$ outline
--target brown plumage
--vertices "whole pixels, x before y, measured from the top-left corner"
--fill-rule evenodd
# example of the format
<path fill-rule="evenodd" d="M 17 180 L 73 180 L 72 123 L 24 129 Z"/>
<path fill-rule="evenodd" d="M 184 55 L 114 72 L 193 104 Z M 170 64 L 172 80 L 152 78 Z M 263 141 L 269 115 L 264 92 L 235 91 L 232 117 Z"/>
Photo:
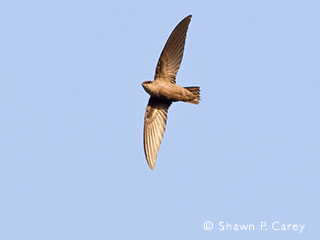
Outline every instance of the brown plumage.
<path fill-rule="evenodd" d="M 157 155 L 166 127 L 167 117 L 168 110 L 172 102 L 181 101 L 194 104 L 198 104 L 200 100 L 200 87 L 182 87 L 176 84 L 176 75 L 179 69 L 182 60 L 184 49 L 187 30 L 192 16 L 190 15 L 182 20 L 175 28 L 168 39 L 158 61 L 154 78 L 154 81 L 146 81 L 142 83 L 142 85 L 146 92 L 151 96 L 147 105 L 144 122 L 144 150 L 147 161 L 152 171 L 154 168 Z"/>

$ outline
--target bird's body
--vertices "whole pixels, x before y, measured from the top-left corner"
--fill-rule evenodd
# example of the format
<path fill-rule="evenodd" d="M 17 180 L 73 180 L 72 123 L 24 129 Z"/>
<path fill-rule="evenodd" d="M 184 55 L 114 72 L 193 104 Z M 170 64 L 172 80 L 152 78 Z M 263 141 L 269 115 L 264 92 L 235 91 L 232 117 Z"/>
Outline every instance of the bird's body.
<path fill-rule="evenodd" d="M 171 82 L 164 81 L 158 80 L 160 81 L 155 81 L 144 83 L 143 82 L 143 87 L 148 94 L 153 97 L 173 102 L 181 101 L 188 102 L 196 100 L 198 96 L 193 94 L 191 91 L 186 88 L 179 86 L 180 85 L 169 83 Z"/>
<path fill-rule="evenodd" d="M 182 101 L 194 104 L 198 104 L 200 100 L 200 87 L 182 87 L 176 84 L 175 78 L 182 60 L 185 43 L 186 33 L 188 29 L 188 26 L 191 20 L 191 15 L 189 15 L 180 22 L 173 31 L 168 39 L 159 59 L 156 69 L 154 81 L 146 81 L 142 83 L 143 88 L 150 96 L 150 98 L 146 110 L 144 124 L 144 149 L 146 158 L 149 165 L 152 170 L 154 169 L 156 158 L 165 130 L 167 119 L 167 113 L 172 102 Z"/>

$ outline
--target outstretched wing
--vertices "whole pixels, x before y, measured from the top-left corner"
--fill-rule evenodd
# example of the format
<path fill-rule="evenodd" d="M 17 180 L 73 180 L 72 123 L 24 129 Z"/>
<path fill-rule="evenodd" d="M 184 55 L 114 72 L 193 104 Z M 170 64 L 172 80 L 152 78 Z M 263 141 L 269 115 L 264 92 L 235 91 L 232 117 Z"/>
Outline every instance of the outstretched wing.
<path fill-rule="evenodd" d="M 156 99 L 157 98 L 150 97 L 148 104 L 146 108 L 144 123 L 144 149 L 145 155 L 149 166 L 153 171 L 157 155 L 165 130 L 166 126 L 168 109 L 172 102 L 167 102 Z"/>
<path fill-rule="evenodd" d="M 155 76 L 154 80 L 161 80 L 168 81 L 175 84 L 175 79 L 181 63 L 183 55 L 185 43 L 186 35 L 188 28 L 188 26 L 191 20 L 192 15 L 189 15 L 182 20 L 175 28 L 168 39 L 158 61 L 156 69 Z"/>

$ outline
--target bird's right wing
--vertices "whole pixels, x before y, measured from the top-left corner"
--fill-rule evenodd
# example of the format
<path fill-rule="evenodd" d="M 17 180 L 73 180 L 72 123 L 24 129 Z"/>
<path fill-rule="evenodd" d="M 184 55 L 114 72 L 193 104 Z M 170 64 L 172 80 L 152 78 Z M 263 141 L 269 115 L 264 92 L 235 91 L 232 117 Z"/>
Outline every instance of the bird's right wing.
<path fill-rule="evenodd" d="M 175 79 L 181 63 L 183 55 L 185 43 L 186 35 L 188 28 L 188 26 L 191 20 L 191 14 L 182 20 L 175 28 L 169 37 L 161 54 L 157 64 L 154 80 L 161 80 L 168 81 L 175 84 Z"/>
<path fill-rule="evenodd" d="M 168 102 L 162 101 L 152 97 L 150 97 L 148 104 L 146 108 L 144 123 L 144 149 L 145 155 L 149 166 L 153 171 L 157 155 L 165 130 L 166 126 L 168 109 L 172 103 Z"/>

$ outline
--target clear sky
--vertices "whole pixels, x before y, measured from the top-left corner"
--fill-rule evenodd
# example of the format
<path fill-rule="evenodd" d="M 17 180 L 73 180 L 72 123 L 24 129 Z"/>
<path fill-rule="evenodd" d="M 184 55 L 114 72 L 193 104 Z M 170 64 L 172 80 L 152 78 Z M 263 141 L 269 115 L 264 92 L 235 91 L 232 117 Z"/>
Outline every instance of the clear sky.
<path fill-rule="evenodd" d="M 320 124 L 320 1 L 269 0 L 217 1 L 61 1 L 14 0 L 0 2 L 0 191 L 0 240 L 125 239 L 315 239 L 319 235 L 320 193 L 319 188 Z M 202 102 L 198 105 L 175 103 L 169 110 L 167 127 L 154 171 L 150 170 L 144 157 L 142 137 L 144 113 L 148 98 L 141 85 L 144 80 L 152 80 L 158 58 L 169 35 L 178 22 L 189 14 L 194 15 L 189 27 L 184 57 L 176 82 L 183 86 L 201 85 Z M 254 231 L 219 230 L 221 221 L 231 224 L 255 224 Z M 276 221 L 280 224 L 306 224 L 302 232 L 290 230 L 272 230 L 271 224 Z M 204 221 L 211 221 L 214 227 L 211 231 L 204 230 Z M 268 230 L 260 230 L 260 221 L 266 221 Z"/>

